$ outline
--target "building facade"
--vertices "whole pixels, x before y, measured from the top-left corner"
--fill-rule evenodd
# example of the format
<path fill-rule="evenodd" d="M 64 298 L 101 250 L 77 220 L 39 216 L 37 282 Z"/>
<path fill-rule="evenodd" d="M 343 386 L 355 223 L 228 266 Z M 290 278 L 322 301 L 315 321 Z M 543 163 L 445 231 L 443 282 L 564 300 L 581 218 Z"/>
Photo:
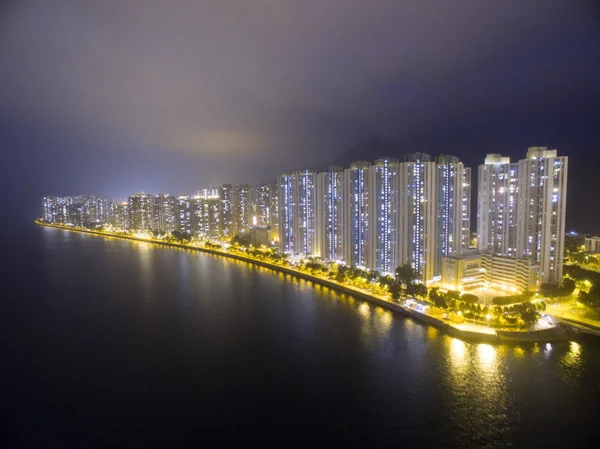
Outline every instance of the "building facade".
<path fill-rule="evenodd" d="M 479 167 L 478 176 L 478 207 L 477 222 L 478 236 L 478 247 L 480 251 L 489 251 L 494 254 L 509 257 L 515 257 L 517 253 L 517 199 L 519 178 L 518 173 L 519 168 L 518 164 L 510 162 L 510 158 L 495 154 L 488 154 L 484 164 Z"/>
<path fill-rule="evenodd" d="M 399 211 L 399 257 L 396 265 L 410 265 L 419 275 L 422 282 L 432 281 L 437 274 L 438 253 L 438 225 L 437 178 L 436 165 L 428 154 L 420 153 L 407 155 L 406 161 L 400 164 L 399 177 L 400 192 Z"/>
<path fill-rule="evenodd" d="M 531 259 L 538 265 L 539 273 L 539 279 L 541 283 L 561 283 L 563 270 L 566 208 L 568 157 L 559 157 L 556 150 L 545 147 L 530 147 L 527 153 L 527 158 L 519 161 L 519 185 L 517 251 L 517 257 Z"/>
<path fill-rule="evenodd" d="M 271 203 L 270 198 L 271 186 L 267 184 L 259 184 L 251 188 L 250 202 L 251 208 L 251 214 L 250 227 L 260 226 L 261 227 L 270 226 L 272 218 L 271 215 Z"/>
<path fill-rule="evenodd" d="M 246 233 L 250 230 L 251 214 L 250 189 L 249 185 L 245 184 L 244 185 L 234 186 L 232 190 L 232 234 L 235 235 Z"/>
<path fill-rule="evenodd" d="M 316 196 L 316 254 L 326 260 L 336 260 L 340 261 L 344 259 L 343 248 L 343 236 L 342 231 L 343 227 L 344 205 L 343 199 L 344 191 L 344 169 L 340 166 L 331 166 L 328 171 L 322 172 L 317 175 Z"/>
<path fill-rule="evenodd" d="M 600 253 L 600 237 L 594 236 L 592 237 L 586 237 L 584 241 L 584 245 L 585 249 L 586 252 L 595 253 Z"/>
<path fill-rule="evenodd" d="M 400 181 L 398 160 L 391 158 L 382 158 L 375 161 L 369 169 L 369 213 L 370 243 L 371 259 L 369 268 L 384 273 L 394 273 L 399 261 L 398 243 L 399 237 L 399 211 Z"/>
<path fill-rule="evenodd" d="M 129 221 L 130 229 L 138 231 L 149 231 L 153 230 L 153 196 L 149 194 L 141 193 L 130 195 L 128 201 Z"/>
<path fill-rule="evenodd" d="M 279 229 L 279 248 L 282 252 L 300 256 L 313 256 L 316 252 L 316 195 L 317 173 L 311 170 L 299 170 L 285 173 L 278 178 L 278 196 L 280 204 Z"/>
<path fill-rule="evenodd" d="M 350 168 L 345 170 L 344 177 L 343 204 L 343 224 L 342 228 L 343 242 L 343 259 L 345 263 L 352 266 L 367 267 L 372 266 L 370 247 L 369 216 L 369 194 L 370 162 L 363 161 L 351 164 Z"/>
<path fill-rule="evenodd" d="M 437 226 L 438 230 L 438 252 L 436 264 L 440 265 L 441 257 L 452 255 L 459 255 L 470 246 L 470 210 L 471 184 L 471 170 L 462 163 L 457 157 L 442 155 L 436 159 L 436 188 L 438 211 L 437 210 L 438 222 Z"/>

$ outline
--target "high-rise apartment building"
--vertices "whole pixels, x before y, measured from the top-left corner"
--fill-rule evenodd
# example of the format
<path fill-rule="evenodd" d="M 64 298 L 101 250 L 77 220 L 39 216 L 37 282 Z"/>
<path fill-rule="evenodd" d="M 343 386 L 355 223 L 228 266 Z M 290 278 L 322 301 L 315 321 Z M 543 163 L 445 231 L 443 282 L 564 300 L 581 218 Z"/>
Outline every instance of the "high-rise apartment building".
<path fill-rule="evenodd" d="M 171 195 L 163 194 L 161 203 L 162 211 L 162 221 L 161 230 L 164 232 L 169 233 L 175 230 L 176 216 L 176 212 L 175 208 L 176 204 L 176 198 Z"/>
<path fill-rule="evenodd" d="M 231 184 L 223 184 L 218 189 L 219 202 L 220 226 L 219 234 L 225 239 L 229 239 L 233 237 L 233 217 L 232 202 L 233 188 Z"/>
<path fill-rule="evenodd" d="M 517 258 L 529 258 L 538 264 L 539 278 L 540 283 L 562 283 L 564 251 L 568 161 L 566 156 L 558 157 L 557 150 L 544 147 L 529 147 L 527 154 L 527 158 L 519 161 L 519 180 L 517 226 Z"/>
<path fill-rule="evenodd" d="M 495 154 L 488 154 L 485 159 L 485 163 L 479 166 L 478 177 L 478 209 L 477 214 L 478 250 L 483 251 L 488 251 L 493 254 L 508 257 L 517 257 L 517 199 L 519 175 L 519 164 L 510 162 L 510 158 Z"/>
<path fill-rule="evenodd" d="M 232 190 L 232 211 L 233 235 L 241 234 L 249 231 L 250 227 L 251 214 L 250 193 L 250 189 L 249 185 L 245 184 L 244 185 L 234 186 Z"/>
<path fill-rule="evenodd" d="M 343 211 L 344 215 L 342 228 L 344 260 L 348 265 L 354 266 L 367 267 L 371 265 L 369 222 L 369 176 L 371 163 L 365 161 L 353 163 L 344 173 L 344 204 Z"/>
<path fill-rule="evenodd" d="M 272 231 L 274 235 L 276 235 L 278 240 L 279 232 L 278 233 L 279 224 L 279 215 L 280 211 L 279 202 L 279 190 L 277 184 L 271 184 L 270 187 L 269 202 L 270 200 L 270 221 L 269 225 L 272 227 Z"/>
<path fill-rule="evenodd" d="M 119 202 L 114 204 L 112 222 L 113 226 L 120 229 L 125 230 L 130 229 L 129 218 L 128 202 Z"/>
<path fill-rule="evenodd" d="M 185 196 L 181 196 L 176 199 L 175 207 L 176 211 L 175 222 L 175 229 L 191 237 L 193 236 L 193 220 L 192 201 L 189 197 Z"/>
<path fill-rule="evenodd" d="M 543 147 L 530 147 L 527 153 L 527 158 L 511 164 L 509 159 L 494 154 L 486 157 L 485 164 L 479 167 L 478 224 L 479 249 L 494 255 L 529 260 L 536 265 L 538 273 L 538 283 L 561 283 L 564 251 L 568 157 L 558 157 L 556 150 Z"/>
<path fill-rule="evenodd" d="M 441 155 L 436 158 L 436 196 L 438 222 L 437 227 L 437 234 L 438 238 L 436 260 L 436 276 L 441 274 L 441 257 L 446 257 L 451 255 L 460 256 L 464 250 L 468 248 L 470 241 L 470 208 L 471 186 L 471 170 L 463 165 L 458 158 L 453 156 Z"/>
<path fill-rule="evenodd" d="M 131 229 L 139 231 L 151 231 L 153 228 L 153 196 L 149 194 L 139 193 L 130 196 L 128 202 L 129 218 L 129 222 Z"/>
<path fill-rule="evenodd" d="M 409 264 L 419 275 L 422 282 L 431 281 L 437 274 L 439 248 L 438 221 L 439 202 L 437 196 L 437 182 L 439 174 L 436 170 L 436 164 L 428 154 L 420 153 L 406 155 L 405 161 L 399 164 L 399 203 L 398 259 L 395 266 Z"/>
<path fill-rule="evenodd" d="M 152 220 L 153 224 L 153 231 L 162 231 L 163 221 L 163 209 L 162 204 L 163 198 L 163 194 L 153 196 Z"/>
<path fill-rule="evenodd" d="M 279 247 L 282 252 L 305 256 L 315 255 L 316 245 L 316 173 L 311 170 L 299 170 L 285 173 L 278 178 L 278 196 L 280 204 L 279 229 Z"/>
<path fill-rule="evenodd" d="M 153 230 L 168 233 L 175 230 L 176 216 L 176 198 L 167 194 L 159 194 L 154 196 L 153 209 Z"/>
<path fill-rule="evenodd" d="M 344 171 L 341 166 L 331 166 L 328 170 L 317 175 L 316 196 L 316 244 L 315 253 L 326 260 L 343 260 L 343 215 Z"/>
<path fill-rule="evenodd" d="M 42 201 L 43 211 L 43 221 L 50 223 L 70 223 L 69 210 L 68 206 L 73 201 L 68 197 L 44 197 Z"/>
<path fill-rule="evenodd" d="M 369 227 L 371 231 L 369 245 L 371 253 L 370 268 L 383 273 L 393 273 L 398 265 L 399 215 L 399 197 L 400 193 L 399 164 L 397 160 L 392 158 L 382 158 L 375 161 L 369 169 L 369 216 L 370 220 Z"/>
<path fill-rule="evenodd" d="M 251 188 L 250 205 L 251 203 L 251 215 L 250 226 L 258 226 L 263 227 L 271 225 L 271 203 L 270 198 L 271 186 L 267 184 L 259 184 Z"/>

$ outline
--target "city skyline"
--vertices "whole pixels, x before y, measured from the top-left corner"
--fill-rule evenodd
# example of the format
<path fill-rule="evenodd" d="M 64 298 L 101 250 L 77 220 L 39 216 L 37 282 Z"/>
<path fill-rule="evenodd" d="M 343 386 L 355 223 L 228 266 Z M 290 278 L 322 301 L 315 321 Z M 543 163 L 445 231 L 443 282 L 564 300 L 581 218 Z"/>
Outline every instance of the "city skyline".
<path fill-rule="evenodd" d="M 403 161 L 391 158 L 355 162 L 348 167 L 332 166 L 325 170 L 299 170 L 286 172 L 279 176 L 276 184 L 236 185 L 227 184 L 200 190 L 189 196 L 133 194 L 128 197 L 126 220 L 117 203 L 85 199 L 76 201 L 71 198 L 43 198 L 44 220 L 48 222 L 65 222 L 69 208 L 76 204 L 86 208 L 97 223 L 108 223 L 132 230 L 162 232 L 178 231 L 192 238 L 224 239 L 250 234 L 254 242 L 257 228 L 262 230 L 261 243 L 277 245 L 282 253 L 305 257 L 316 257 L 391 274 L 398 266 L 409 265 L 417 272 L 422 283 L 465 283 L 449 275 L 449 265 L 465 259 L 481 272 L 466 277 L 468 286 L 481 283 L 485 277 L 480 273 L 498 271 L 498 276 L 506 278 L 498 285 L 508 288 L 515 284 L 526 291 L 532 285 L 562 283 L 567 188 L 568 158 L 547 147 L 529 147 L 525 157 L 516 164 L 500 154 L 488 154 L 478 169 L 478 195 L 473 208 L 471 190 L 472 184 L 471 167 L 466 167 L 456 156 L 418 153 L 407 155 Z M 476 210 L 476 245 L 471 242 L 471 208 Z M 84 221 L 79 211 L 77 224 L 82 225 Z M 521 274 L 511 279 L 510 271 Z M 475 260 L 475 249 L 482 256 Z M 533 271 L 537 272 L 535 281 L 531 278 Z"/>
<path fill-rule="evenodd" d="M 600 168 L 600 3 L 574 0 L 318 0 L 7 0 L 0 3 L 0 175 L 3 270 L 1 327 L 6 343 L 2 396 L 5 407 L 0 448 L 105 446 L 228 447 L 275 444 L 304 447 L 326 444 L 366 447 L 588 447 L 598 440 L 595 411 L 600 393 L 600 214 L 594 185 Z"/>

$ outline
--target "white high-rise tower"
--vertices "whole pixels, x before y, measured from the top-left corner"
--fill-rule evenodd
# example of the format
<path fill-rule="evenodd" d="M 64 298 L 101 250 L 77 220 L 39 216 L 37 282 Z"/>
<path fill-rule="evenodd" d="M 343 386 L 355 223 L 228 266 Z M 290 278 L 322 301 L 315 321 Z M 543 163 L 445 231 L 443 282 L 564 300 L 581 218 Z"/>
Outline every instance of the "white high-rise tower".
<path fill-rule="evenodd" d="M 556 150 L 543 147 L 530 147 L 527 153 L 527 159 L 519 160 L 519 183 L 517 225 L 517 257 L 530 258 L 538 265 L 540 283 L 562 283 L 564 251 L 568 157 L 564 156 L 559 157 Z"/>
<path fill-rule="evenodd" d="M 431 280 L 435 277 L 437 238 L 437 232 L 436 165 L 428 154 L 420 153 L 407 155 L 405 162 L 399 164 L 399 184 L 400 188 L 399 211 L 399 248 L 398 265 L 410 264 L 419 274 L 422 281 L 426 282 Z"/>
<path fill-rule="evenodd" d="M 316 254 L 327 260 L 343 260 L 343 237 L 342 233 L 343 219 L 344 169 L 340 166 L 331 166 L 328 171 L 322 172 L 317 175 L 316 202 L 316 222 L 317 226 L 316 239 Z"/>
<path fill-rule="evenodd" d="M 510 158 L 495 154 L 488 154 L 483 165 L 479 165 L 478 180 L 478 214 L 477 219 L 478 247 L 480 251 L 487 251 L 499 256 L 516 257 L 516 242 L 517 220 L 516 212 L 517 202 L 518 164 L 510 162 Z"/>
<path fill-rule="evenodd" d="M 344 261 L 349 265 L 366 267 L 371 265 L 370 255 L 369 222 L 369 176 L 371 163 L 365 161 L 351 164 L 350 168 L 345 170 L 344 179 L 344 223 L 342 228 L 343 238 Z"/>
<path fill-rule="evenodd" d="M 279 202 L 280 206 L 279 227 L 279 247 L 282 252 L 305 256 L 313 256 L 316 252 L 316 188 L 317 174 L 311 170 L 299 170 L 285 173 L 278 178 Z"/>

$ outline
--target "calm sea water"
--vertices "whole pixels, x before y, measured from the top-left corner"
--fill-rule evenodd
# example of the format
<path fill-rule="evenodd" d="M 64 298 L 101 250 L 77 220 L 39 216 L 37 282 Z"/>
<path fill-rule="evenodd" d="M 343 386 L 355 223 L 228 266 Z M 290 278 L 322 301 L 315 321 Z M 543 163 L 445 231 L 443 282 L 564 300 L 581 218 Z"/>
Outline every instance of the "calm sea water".
<path fill-rule="evenodd" d="M 600 430 L 600 342 L 592 340 L 548 345 L 495 346 L 464 343 L 429 328 L 337 292 L 251 265 L 202 254 L 31 226 L 5 241 L 3 255 L 1 327 L 2 343 L 1 447 L 176 447 L 189 446 L 232 447 L 244 441 L 266 441 L 283 446 L 309 447 L 313 441 L 345 441 L 347 446 L 376 447 L 385 445 L 431 447 L 597 447 Z"/>

